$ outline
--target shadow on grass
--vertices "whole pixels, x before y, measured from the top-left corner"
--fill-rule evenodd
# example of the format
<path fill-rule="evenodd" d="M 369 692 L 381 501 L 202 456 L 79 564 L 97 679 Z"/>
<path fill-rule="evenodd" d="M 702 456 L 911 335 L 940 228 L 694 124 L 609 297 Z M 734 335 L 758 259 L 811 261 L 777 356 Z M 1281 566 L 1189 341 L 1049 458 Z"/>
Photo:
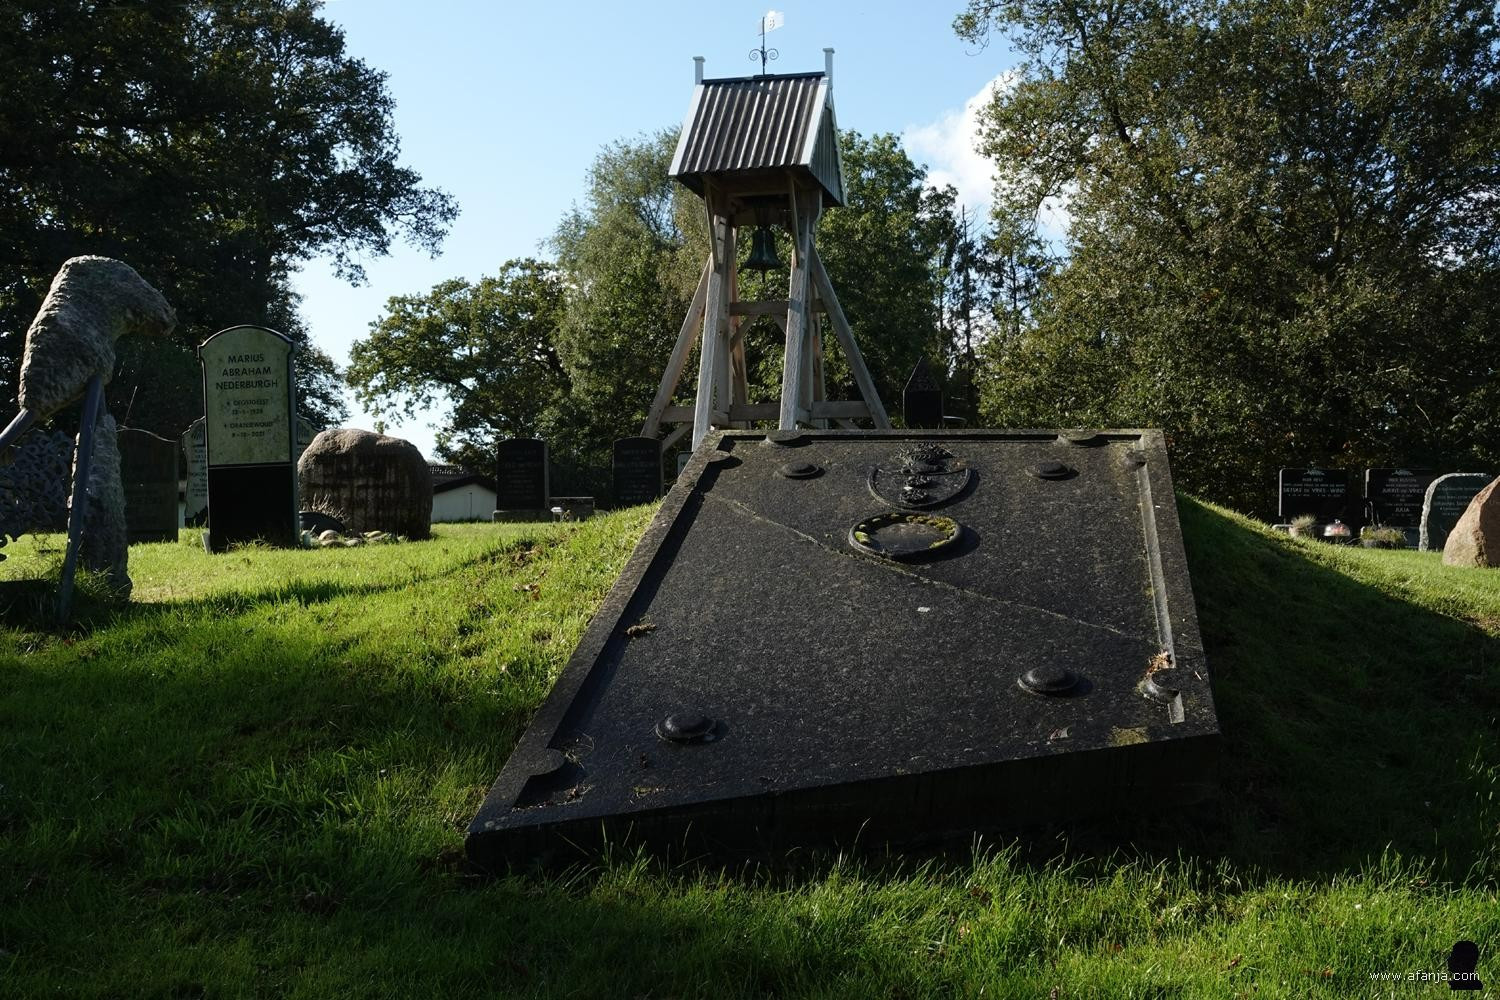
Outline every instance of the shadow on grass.
<path fill-rule="evenodd" d="M 1072 854 L 1106 855 L 1127 844 L 1148 856 L 1220 859 L 1291 878 L 1351 873 L 1391 851 L 1429 866 L 1442 880 L 1494 882 L 1500 874 L 1496 845 L 1500 804 L 1500 754 L 1496 750 L 1500 695 L 1500 639 L 1476 625 L 1432 611 L 1319 564 L 1300 546 L 1186 498 L 1178 503 L 1222 736 L 1221 791 L 1217 800 L 1178 814 L 1079 825 L 1057 833 Z"/>
<path fill-rule="evenodd" d="M 738 914 L 712 904 L 713 895 L 829 875 L 828 854 L 801 854 L 768 867 L 727 865 L 724 878 L 679 898 L 657 878 L 633 882 L 611 866 L 563 882 L 526 875 L 469 886 L 456 845 L 534 704 L 495 690 L 495 677 L 463 683 L 384 662 L 353 669 L 313 636 L 265 650 L 227 649 L 212 663 L 76 661 L 63 654 L 5 665 L 0 706 L 0 896 L 16 905 L 0 918 L 0 948 L 32 971 L 83 964 L 112 972 L 100 992 L 138 981 L 153 987 L 256 975 L 268 994 L 298 978 L 295 939 L 367 943 L 339 960 L 349 983 L 379 975 L 385 984 L 450 982 L 457 994 L 535 990 L 539 981 L 569 984 L 576 995 L 607 994 L 616 974 L 646 991 L 657 973 L 683 994 L 731 979 L 726 996 L 775 992 L 838 975 L 867 933 L 854 912 L 847 927 L 787 938 L 773 921 L 774 897 Z M 1147 864 L 1186 857 L 1211 872 L 1221 859 L 1264 876 L 1319 878 L 1351 875 L 1391 851 L 1443 880 L 1494 883 L 1495 855 L 1500 638 L 1322 566 L 1299 547 L 1186 499 L 1179 505 L 1224 741 L 1221 796 L 1191 810 L 1021 832 L 1016 847 L 1036 869 L 1058 857 L 1101 872 L 1123 853 Z M 221 970 L 194 972 L 190 961 L 223 926 L 275 929 L 285 958 L 258 964 L 226 947 Z M 235 601 L 313 603 L 412 586 L 316 583 L 261 587 Z M 910 873 L 927 855 L 863 852 L 869 874 Z M 118 610 L 123 619 L 187 607 L 222 610 L 221 597 Z M 523 540 L 438 575 L 518 555 L 552 540 Z M 0 592 L 33 600 L 51 594 L 45 581 L 23 581 Z M 1050 929 L 1037 922 L 1017 954 L 1045 946 Z M 155 969 L 153 949 L 172 951 L 185 966 Z M 787 945 L 771 959 L 759 951 L 768 936 Z M 953 869 L 969 865 L 966 843 L 954 851 Z M 765 930 L 759 944 L 743 930 L 747 920 Z M 388 955 L 404 956 L 398 971 L 381 965 Z M 170 650 L 165 632 L 148 640 Z M 100 926 L 125 930 L 94 938 Z"/>
<path fill-rule="evenodd" d="M 415 994 L 445 983 L 445 995 L 639 994 L 744 996 L 793 993 L 822 982 L 826 996 L 882 992 L 889 984 L 856 960 L 905 907 L 899 885 L 879 908 L 852 891 L 814 929 L 817 893 L 797 897 L 798 916 L 782 915 L 778 888 L 830 880 L 830 854 L 800 854 L 766 866 L 727 864 L 723 877 L 696 881 L 703 866 L 654 864 L 644 879 L 613 863 L 569 877 L 468 878 L 458 850 L 460 834 L 536 703 L 497 690 L 494 676 L 465 682 L 382 661 L 352 668 L 315 635 L 254 648 L 227 648 L 214 660 L 88 661 L 63 651 L 6 665 L 0 690 L 0 900 L 0 963 L 38 993 L 78 991 L 92 969 L 95 995 L 207 995 L 247 982 L 265 996 L 292 990 L 354 996 L 353 983 L 380 983 L 386 995 Z M 1037 873 L 1059 856 L 1085 878 L 1125 855 L 1148 865 L 1185 858 L 1210 873 L 1221 859 L 1258 876 L 1344 877 L 1392 850 L 1442 880 L 1494 881 L 1494 856 L 1498 640 L 1478 627 L 1431 611 L 1319 565 L 1301 548 L 1189 500 L 1180 507 L 1224 741 L 1221 797 L 1183 812 L 1021 832 L 1015 850 Z M 873 891 L 932 860 L 931 885 L 953 876 L 962 905 L 984 906 L 962 886 L 969 844 L 952 855 L 861 852 Z M 310 583 L 263 587 L 235 598 L 239 612 L 265 602 L 316 603 L 414 585 Z M 996 946 L 1017 967 L 1056 946 L 1057 929 L 1040 919 L 1018 922 Z M 237 613 L 212 598 L 102 612 L 110 622 L 185 608 Z M 929 953 L 903 946 L 882 954 L 891 980 L 928 968 Z M 438 575 L 514 558 L 551 540 L 523 540 Z M 46 604 L 47 583 L 25 581 L 0 591 Z M 174 638 L 164 630 L 141 639 L 170 652 Z"/>

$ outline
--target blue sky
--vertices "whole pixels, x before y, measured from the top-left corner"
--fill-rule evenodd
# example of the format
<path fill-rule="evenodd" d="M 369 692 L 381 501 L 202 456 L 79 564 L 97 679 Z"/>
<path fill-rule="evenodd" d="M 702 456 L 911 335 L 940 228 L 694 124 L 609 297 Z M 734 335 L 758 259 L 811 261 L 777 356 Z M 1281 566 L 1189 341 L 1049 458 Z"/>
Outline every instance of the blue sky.
<path fill-rule="evenodd" d="M 469 0 L 327 0 L 322 15 L 344 28 L 348 53 L 387 73 L 404 163 L 456 198 L 462 211 L 436 259 L 397 243 L 389 257 L 365 259 L 369 283 L 354 288 L 334 277 L 324 261 L 309 262 L 295 281 L 312 338 L 341 365 L 392 295 L 421 293 L 449 277 L 476 279 L 513 257 L 547 255 L 542 245 L 583 190 L 585 173 L 602 145 L 680 124 L 692 92 L 694 56 L 703 55 L 708 78 L 758 73 L 747 54 L 759 45 L 758 20 L 772 6 L 785 14 L 785 25 L 766 38 L 781 53 L 771 72 L 821 71 L 824 47 L 834 47 L 834 95 L 840 126 L 867 134 L 890 131 L 902 135 L 913 159 L 928 166 L 934 181 L 954 183 L 971 209 L 985 209 L 989 168 L 972 150 L 973 107 L 1016 59 L 999 40 L 982 49 L 957 39 L 950 26 L 963 0 L 927 4 L 867 3 L 620 3 L 583 2 L 518 4 Z M 411 422 L 390 422 L 386 432 L 406 437 L 433 459 L 434 429 L 441 411 Z M 374 420 L 351 401 L 350 426 L 372 428 Z"/>

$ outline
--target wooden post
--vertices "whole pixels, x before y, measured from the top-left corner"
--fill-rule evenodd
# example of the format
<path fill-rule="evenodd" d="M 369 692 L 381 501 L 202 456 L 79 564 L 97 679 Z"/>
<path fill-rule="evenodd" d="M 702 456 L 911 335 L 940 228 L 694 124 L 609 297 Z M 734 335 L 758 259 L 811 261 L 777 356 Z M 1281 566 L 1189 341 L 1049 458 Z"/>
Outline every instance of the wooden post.
<path fill-rule="evenodd" d="M 697 288 L 679 333 L 671 356 L 641 432 L 641 437 L 655 437 L 659 432 L 663 412 L 670 403 L 678 385 L 690 351 L 701 330 L 710 277 L 713 269 L 713 257 L 712 252 L 704 265 Z"/>
<path fill-rule="evenodd" d="M 700 360 L 694 413 L 692 447 L 695 451 L 709 431 L 712 419 L 714 390 L 718 381 L 719 355 L 724 338 L 720 318 L 727 315 L 727 308 L 724 302 L 727 263 L 720 243 L 728 223 L 710 209 L 711 228 L 710 242 L 715 251 L 706 296 L 704 325 L 700 345 Z"/>
<path fill-rule="evenodd" d="M 729 343 L 730 391 L 730 408 L 737 404 L 747 403 L 749 398 L 747 366 L 744 339 L 744 332 L 746 328 L 746 316 L 742 314 L 733 314 L 730 319 Z M 740 289 L 737 263 L 730 280 L 730 303 L 740 302 Z M 731 426 L 743 429 L 750 427 L 750 421 L 731 421 Z"/>
<path fill-rule="evenodd" d="M 794 185 L 789 193 L 792 207 L 793 259 L 789 285 L 784 364 L 779 425 L 782 430 L 796 428 L 798 408 L 803 404 L 803 385 L 806 375 L 808 300 L 810 292 L 809 274 L 811 250 L 810 213 L 799 210 L 797 193 Z"/>
<path fill-rule="evenodd" d="M 729 303 L 734 298 L 737 285 L 737 249 L 736 242 L 737 228 L 726 217 L 724 225 L 723 264 L 724 272 L 723 293 L 720 298 L 718 326 L 720 341 L 716 354 L 716 365 L 714 391 L 718 409 L 729 410 L 732 401 L 731 390 L 733 365 L 730 340 L 732 330 Z"/>
<path fill-rule="evenodd" d="M 862 396 L 870 411 L 875 426 L 880 429 L 890 429 L 890 423 L 848 323 L 837 300 L 831 282 L 815 249 L 810 248 L 812 278 L 815 283 L 836 336 L 847 359 Z"/>

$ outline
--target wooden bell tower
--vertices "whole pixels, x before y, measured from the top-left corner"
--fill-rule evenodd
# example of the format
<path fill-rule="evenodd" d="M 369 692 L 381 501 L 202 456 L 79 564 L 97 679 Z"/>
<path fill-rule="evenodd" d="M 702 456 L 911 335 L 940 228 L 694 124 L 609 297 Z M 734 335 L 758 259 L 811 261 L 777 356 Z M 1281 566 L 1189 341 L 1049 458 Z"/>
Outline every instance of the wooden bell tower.
<path fill-rule="evenodd" d="M 886 429 L 890 423 L 812 239 L 823 208 L 844 204 L 844 188 L 831 90 L 833 49 L 825 49 L 825 72 L 703 80 L 703 57 L 695 58 L 695 87 L 670 174 L 704 199 L 711 248 L 695 294 L 641 433 L 656 438 L 664 422 L 679 424 L 664 446 L 691 430 L 694 449 L 712 428 L 748 427 L 754 421 L 775 420 L 780 428 L 839 425 L 854 428 L 860 418 Z M 742 300 L 737 261 L 738 233 L 746 227 L 783 227 L 792 237 L 789 290 L 785 299 Z M 751 404 L 748 399 L 744 336 L 749 321 L 767 315 L 780 326 L 786 339 L 780 403 Z M 845 402 L 826 400 L 821 319 L 825 316 L 849 364 L 863 399 Z M 694 343 L 701 343 L 695 403 L 691 407 L 670 405 Z"/>

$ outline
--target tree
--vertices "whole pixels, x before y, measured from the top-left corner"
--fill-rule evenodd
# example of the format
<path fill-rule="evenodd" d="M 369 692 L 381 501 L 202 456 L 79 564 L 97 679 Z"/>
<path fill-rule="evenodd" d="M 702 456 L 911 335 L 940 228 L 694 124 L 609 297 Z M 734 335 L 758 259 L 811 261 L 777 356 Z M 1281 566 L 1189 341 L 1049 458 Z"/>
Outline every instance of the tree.
<path fill-rule="evenodd" d="M 949 268 L 960 225 L 955 215 L 956 194 L 951 187 L 938 189 L 926 185 L 926 171 L 911 160 L 894 134 L 878 134 L 868 139 L 853 131 L 840 131 L 840 147 L 844 166 L 846 206 L 827 211 L 815 237 L 816 245 L 884 404 L 892 414 L 899 414 L 904 386 L 919 357 L 930 357 L 937 368 L 946 370 L 956 359 L 955 329 L 943 322 L 945 259 Z M 841 398 L 859 398 L 852 374 L 829 336 L 831 360 L 828 366 L 831 391 Z"/>
<path fill-rule="evenodd" d="M 13 385 L 23 335 L 56 268 L 69 256 L 95 252 L 127 260 L 178 308 L 180 344 L 188 351 L 217 329 L 241 323 L 269 324 L 297 337 L 290 276 L 297 263 L 326 254 L 351 281 L 360 279 L 359 254 L 385 254 L 395 233 L 434 251 L 457 210 L 447 195 L 420 186 L 418 174 L 398 164 L 399 143 L 390 126 L 392 103 L 381 74 L 345 53 L 342 32 L 319 18 L 313 0 L 255 0 L 230 5 L 201 0 L 180 3 L 11 2 L 0 2 L 0 16 L 14 28 L 0 36 L 0 70 L 8 84 L 0 94 L 0 223 L 8 237 L 0 247 L 0 360 L 8 392 Z M 134 404 L 137 413 L 157 405 L 155 394 Z M 176 385 L 178 397 L 195 392 L 194 381 Z"/>
<path fill-rule="evenodd" d="M 1304 463 L 1492 466 L 1500 457 L 1500 426 L 1495 417 L 1497 243 L 1492 217 L 1500 174 L 1500 50 L 1494 5 L 1455 0 L 1409 3 L 1338 0 L 1200 0 L 1196 2 L 976 0 L 958 20 L 960 33 L 976 41 L 999 29 L 1027 56 L 1014 86 L 997 94 L 984 116 L 984 150 L 995 159 L 1001 229 L 1025 235 L 1044 198 L 1067 195 L 1071 217 L 1066 258 L 1043 269 L 1024 321 L 988 346 L 985 411 L 995 423 L 1161 425 L 1168 429 L 1178 483 L 1244 509 L 1270 513 L 1276 467 Z"/>
<path fill-rule="evenodd" d="M 347 378 L 363 404 L 377 414 L 411 416 L 444 400 L 451 406 L 437 438 L 441 458 L 482 470 L 493 464 L 495 440 L 510 437 L 530 437 L 543 432 L 544 423 L 570 392 L 569 380 L 558 358 L 554 340 L 562 316 L 564 288 L 551 265 L 528 259 L 507 261 L 496 275 L 472 284 L 458 278 L 441 283 L 424 295 L 392 296 L 368 338 L 354 343 Z"/>
<path fill-rule="evenodd" d="M 513 337 L 515 261 L 487 299 L 464 282 L 449 282 L 425 296 L 394 299 L 368 339 L 356 345 L 349 375 L 366 405 L 409 414 L 445 399 L 455 404 L 440 441 L 447 456 L 488 468 L 495 438 L 537 434 L 550 442 L 555 490 L 607 496 L 612 441 L 638 433 L 659 384 L 708 252 L 703 202 L 667 176 L 677 136 L 675 130 L 606 145 L 590 169 L 584 197 L 563 219 L 550 244 L 558 259 L 546 285 L 559 297 L 554 311 L 530 306 L 524 337 Z M 842 136 L 849 205 L 825 215 L 817 242 L 865 355 L 888 402 L 898 395 L 919 354 L 942 358 L 949 349 L 939 320 L 943 255 L 952 225 L 952 192 L 934 192 L 891 135 L 867 140 L 849 132 Z M 778 399 L 782 340 L 779 331 L 752 330 L 746 340 L 751 352 L 752 399 Z M 853 380 L 833 349 L 830 353 L 830 386 L 855 394 Z M 767 276 L 768 286 L 786 288 L 785 269 Z M 682 381 L 680 403 L 694 390 L 691 373 Z M 471 356 L 471 344 L 485 343 L 483 357 Z"/>

